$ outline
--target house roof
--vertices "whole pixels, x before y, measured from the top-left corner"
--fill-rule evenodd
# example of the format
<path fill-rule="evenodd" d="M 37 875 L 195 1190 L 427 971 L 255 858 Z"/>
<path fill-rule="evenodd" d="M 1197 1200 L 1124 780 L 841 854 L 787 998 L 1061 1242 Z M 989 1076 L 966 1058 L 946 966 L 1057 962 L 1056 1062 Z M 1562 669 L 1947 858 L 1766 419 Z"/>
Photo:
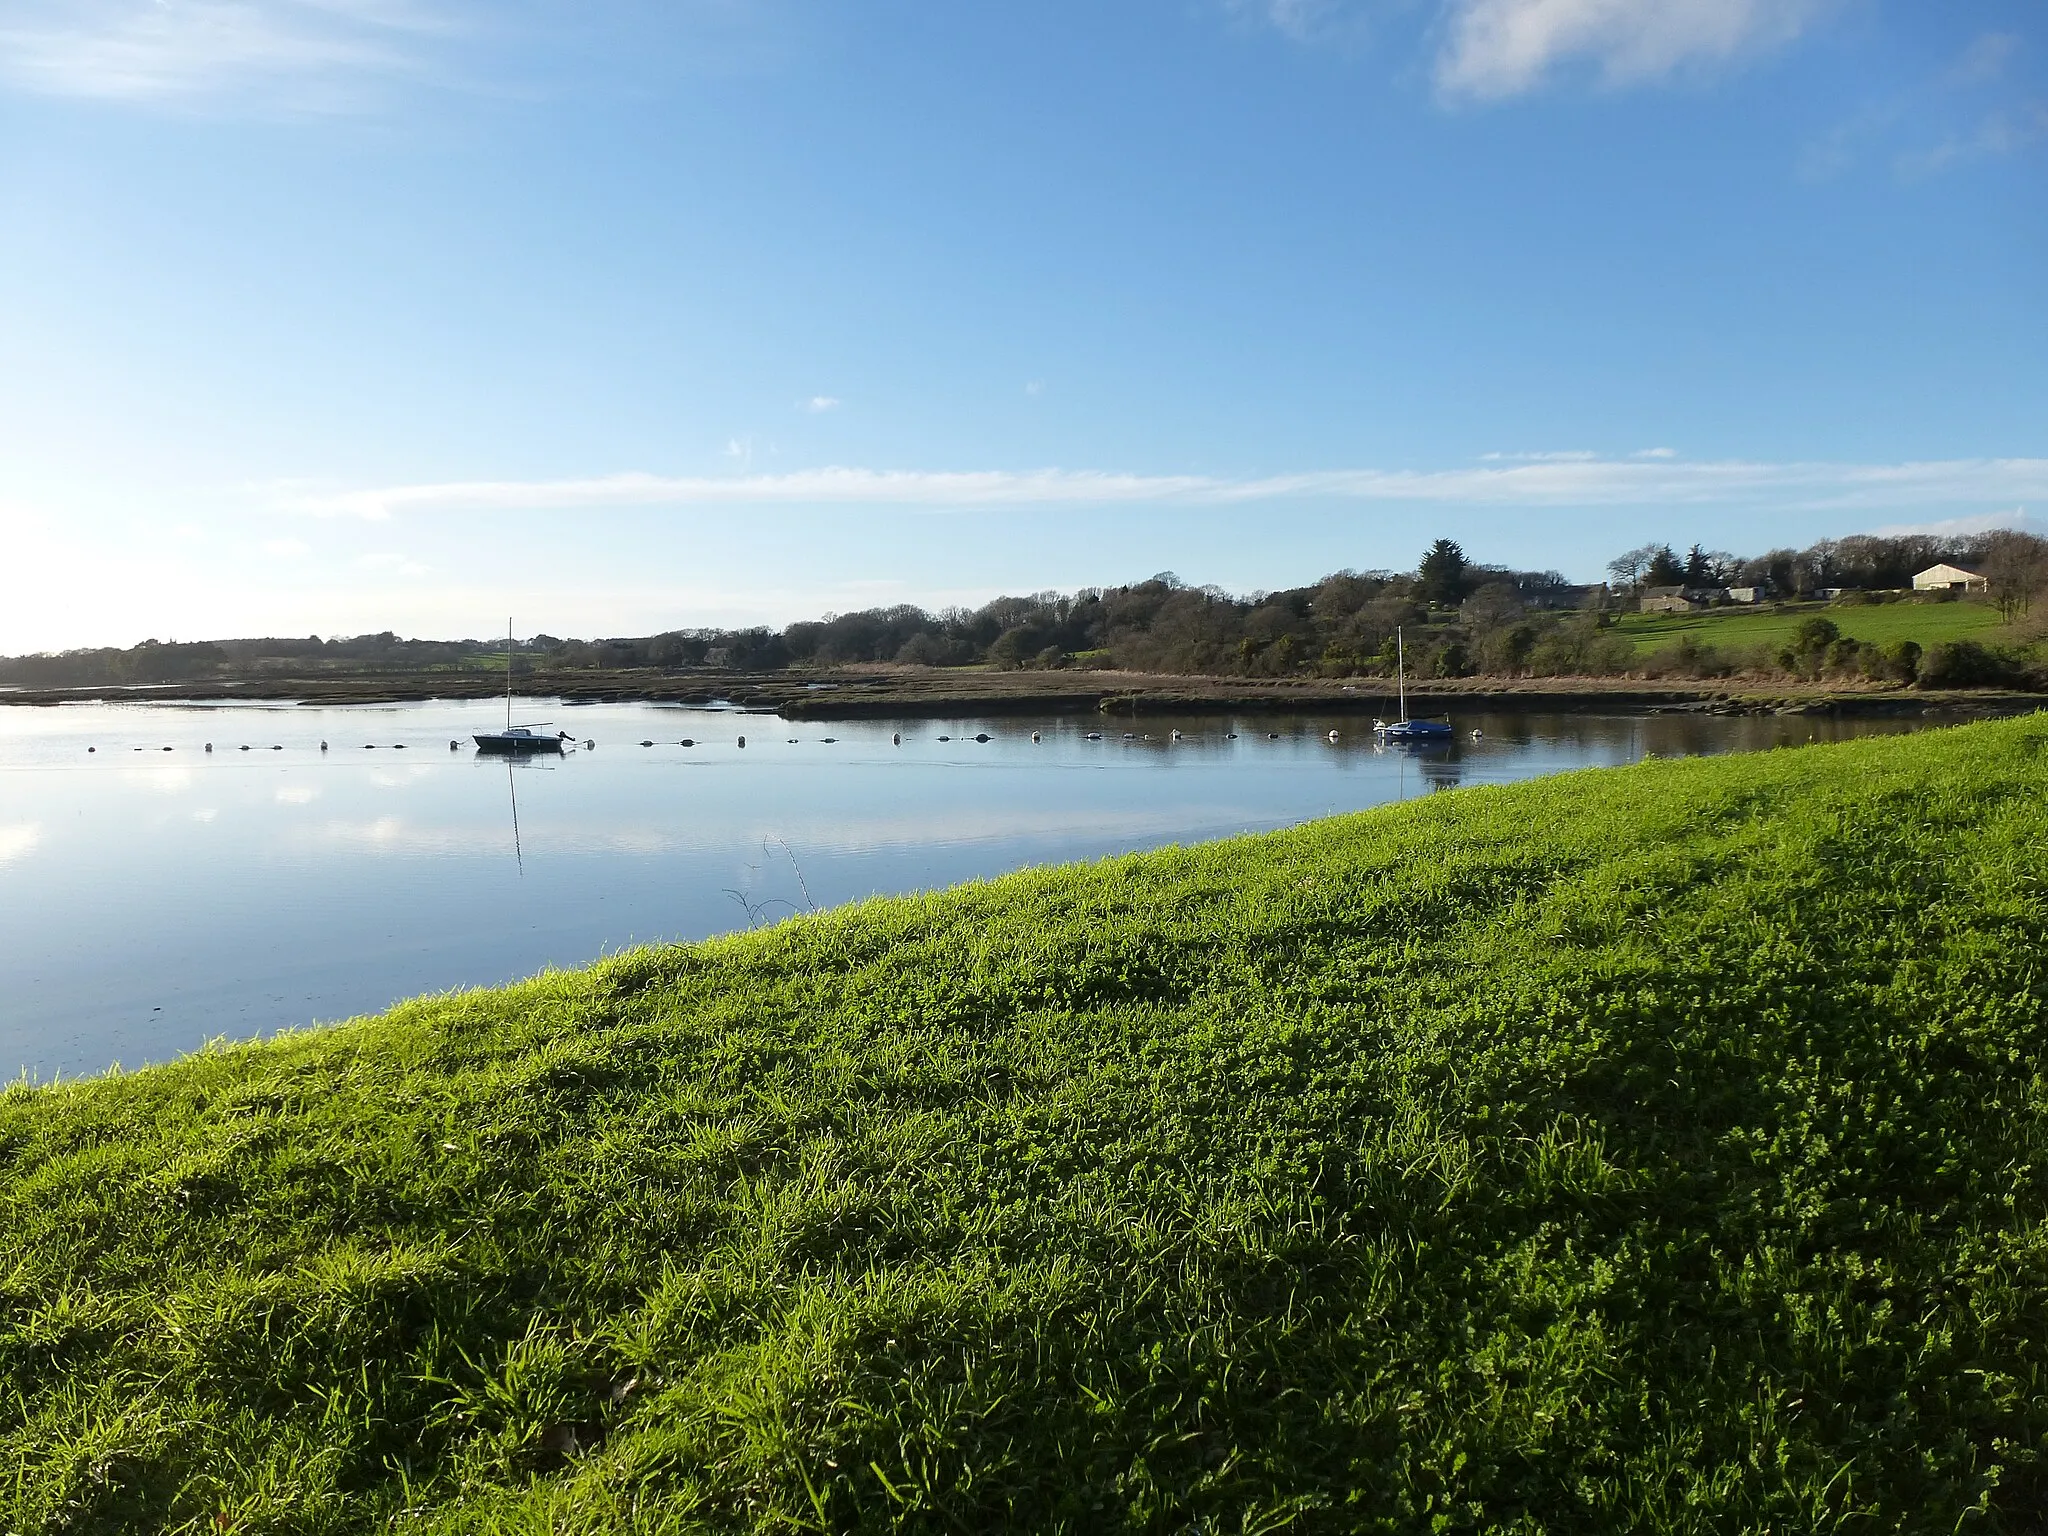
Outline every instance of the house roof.
<path fill-rule="evenodd" d="M 1981 578 L 1981 572 L 1952 563 L 1940 562 L 1917 573 L 1915 579 L 1943 572 L 1948 572 L 1971 578 Z"/>
<path fill-rule="evenodd" d="M 1648 598 L 1673 597 L 1681 597 L 1687 594 L 1688 589 L 1681 585 L 1649 587 L 1643 589 L 1642 596 Z"/>

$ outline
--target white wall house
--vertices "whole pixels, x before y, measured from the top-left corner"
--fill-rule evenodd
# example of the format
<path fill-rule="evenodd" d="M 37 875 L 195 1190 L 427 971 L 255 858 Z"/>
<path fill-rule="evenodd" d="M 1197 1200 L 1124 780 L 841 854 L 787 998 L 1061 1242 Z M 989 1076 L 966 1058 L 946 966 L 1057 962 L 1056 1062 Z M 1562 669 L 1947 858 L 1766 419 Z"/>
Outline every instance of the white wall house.
<path fill-rule="evenodd" d="M 1987 590 L 1988 582 L 1984 575 L 1950 564 L 1938 564 L 1916 574 L 1913 579 L 1913 588 L 1918 591 L 1950 590 L 1966 592 Z"/>

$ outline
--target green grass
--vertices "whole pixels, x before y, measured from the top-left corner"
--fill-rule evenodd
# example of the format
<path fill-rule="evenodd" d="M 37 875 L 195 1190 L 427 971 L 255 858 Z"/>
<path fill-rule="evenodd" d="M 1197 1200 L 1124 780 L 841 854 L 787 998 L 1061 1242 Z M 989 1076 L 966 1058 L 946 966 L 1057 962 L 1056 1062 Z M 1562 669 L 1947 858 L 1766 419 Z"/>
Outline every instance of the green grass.
<path fill-rule="evenodd" d="M 413 1003 L 378 1019 L 103 1080 L 0 1093 L 0 1531 L 68 1531 L 2037 1531 L 2048 1486 L 2048 716 L 1944 732 L 1477 788 L 1285 832 L 868 904 L 694 947 L 636 952 L 586 972 Z"/>
<path fill-rule="evenodd" d="M 1958 601 L 1933 603 L 1904 601 L 1884 604 L 1850 605 L 1811 603 L 1788 605 L 1784 610 L 1728 608 L 1693 614 L 1630 614 L 1618 620 L 1616 632 L 1634 641 L 1639 655 L 1658 650 L 1682 636 L 1725 651 L 1788 644 L 1804 619 L 1817 615 L 1831 620 L 1846 637 L 1879 644 L 1912 639 L 1927 648 L 1937 642 L 1967 639 L 1996 642 L 2005 626 L 1996 609 L 1983 603 Z"/>

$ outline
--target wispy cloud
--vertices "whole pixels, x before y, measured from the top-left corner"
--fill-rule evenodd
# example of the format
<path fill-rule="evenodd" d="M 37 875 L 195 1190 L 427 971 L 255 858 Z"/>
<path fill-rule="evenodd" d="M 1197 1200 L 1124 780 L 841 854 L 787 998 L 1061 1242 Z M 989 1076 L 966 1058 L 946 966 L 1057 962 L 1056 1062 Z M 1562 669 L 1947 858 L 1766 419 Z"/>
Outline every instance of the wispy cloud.
<path fill-rule="evenodd" d="M 1903 152 L 1894 159 L 1894 169 L 1901 179 L 1911 181 L 1931 176 L 1973 160 L 2013 154 L 2048 137 L 2048 104 L 2026 103 L 2012 109 L 1995 112 L 1985 117 L 1972 132 L 1953 134 L 1924 149 Z"/>
<path fill-rule="evenodd" d="M 2001 77 L 2012 58 L 2020 51 L 2021 39 L 2016 33 L 1989 32 L 1981 35 L 1969 45 L 1944 77 L 1944 84 L 1967 87 L 1984 83 Z"/>
<path fill-rule="evenodd" d="M 1880 536 L 1926 535 L 1940 537 L 1951 537 L 1987 532 L 1996 529 L 2012 529 L 2028 532 L 2038 532 L 2040 520 L 2029 517 L 2023 507 L 2010 510 L 1930 521 L 1887 525 L 1873 530 Z"/>
<path fill-rule="evenodd" d="M 2048 103 L 2014 94 L 2006 80 L 2009 62 L 2020 52 L 2021 39 L 2010 33 L 1986 33 L 1973 40 L 1947 68 L 1909 89 L 1868 104 L 1804 146 L 1798 165 L 1802 177 L 1818 181 L 1843 173 L 1864 157 L 1888 158 L 1896 178 L 1910 182 L 1933 176 L 1971 161 L 2013 154 L 2048 137 Z M 1985 97 L 2003 90 L 2006 100 L 1986 108 Z M 1918 146 L 1901 147 L 1918 138 Z"/>
<path fill-rule="evenodd" d="M 47 94 L 131 101 L 191 100 L 252 91 L 271 94 L 301 110 L 337 109 L 353 103 L 365 81 L 415 71 L 424 41 L 459 29 L 457 18 L 438 0 L 10 0 L 0 18 L 0 83 Z"/>
<path fill-rule="evenodd" d="M 821 394 L 809 398 L 804 404 L 804 409 L 813 414 L 829 413 L 840 408 L 843 403 L 839 398 Z"/>
<path fill-rule="evenodd" d="M 1561 66 L 1574 61 L 1590 65 L 1605 86 L 1622 87 L 1658 82 L 1686 70 L 1723 66 L 1785 44 L 1803 32 L 1825 6 L 1826 0 L 1447 0 L 1447 36 L 1435 68 L 1438 87 L 1447 97 L 1498 101 L 1542 87 Z"/>
<path fill-rule="evenodd" d="M 688 477 L 630 473 L 564 480 L 439 482 L 310 495 L 298 490 L 277 498 L 282 509 L 309 514 L 383 520 L 411 513 L 508 511 L 616 507 L 844 506 L 939 510 L 1150 504 L 1212 505 L 1295 499 L 1528 506 L 1773 504 L 1803 510 L 1997 504 L 2048 498 L 2048 458 L 1944 460 L 1883 464 L 1816 462 L 1689 461 L 1673 457 L 1602 459 L 1575 453 L 1484 460 L 1476 467 L 1429 470 L 1345 469 L 1242 478 L 1062 470 L 916 471 L 831 467 L 785 474 Z"/>

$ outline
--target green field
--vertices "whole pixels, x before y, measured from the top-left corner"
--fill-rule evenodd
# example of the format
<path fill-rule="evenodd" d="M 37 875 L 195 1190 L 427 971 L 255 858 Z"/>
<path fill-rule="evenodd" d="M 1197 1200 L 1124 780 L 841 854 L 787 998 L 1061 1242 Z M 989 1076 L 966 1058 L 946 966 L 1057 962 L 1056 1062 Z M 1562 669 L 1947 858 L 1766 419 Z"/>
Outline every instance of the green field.
<path fill-rule="evenodd" d="M 1634 641 L 1639 655 L 1660 649 L 1682 636 L 1723 651 L 1782 646 L 1790 642 L 1800 623 L 1813 615 L 1830 619 L 1846 637 L 1879 644 L 1911 639 L 1926 647 L 1938 642 L 1964 639 L 1997 642 L 2006 627 L 1995 608 L 1979 602 L 1904 602 L 1871 605 L 1787 604 L 1783 610 L 1728 608 L 1693 614 L 1630 614 L 1619 619 L 1616 631 Z"/>
<path fill-rule="evenodd" d="M 0 1093 L 0 1522 L 5 1532 L 1586 1531 L 2039 1531 L 2048 1467 L 2048 715 L 1963 729 L 1738 758 L 1661 762 L 1453 793 L 1288 831 L 858 906 L 694 947 L 647 951 L 510 989 L 428 999 L 353 1025 L 110 1079 Z"/>

